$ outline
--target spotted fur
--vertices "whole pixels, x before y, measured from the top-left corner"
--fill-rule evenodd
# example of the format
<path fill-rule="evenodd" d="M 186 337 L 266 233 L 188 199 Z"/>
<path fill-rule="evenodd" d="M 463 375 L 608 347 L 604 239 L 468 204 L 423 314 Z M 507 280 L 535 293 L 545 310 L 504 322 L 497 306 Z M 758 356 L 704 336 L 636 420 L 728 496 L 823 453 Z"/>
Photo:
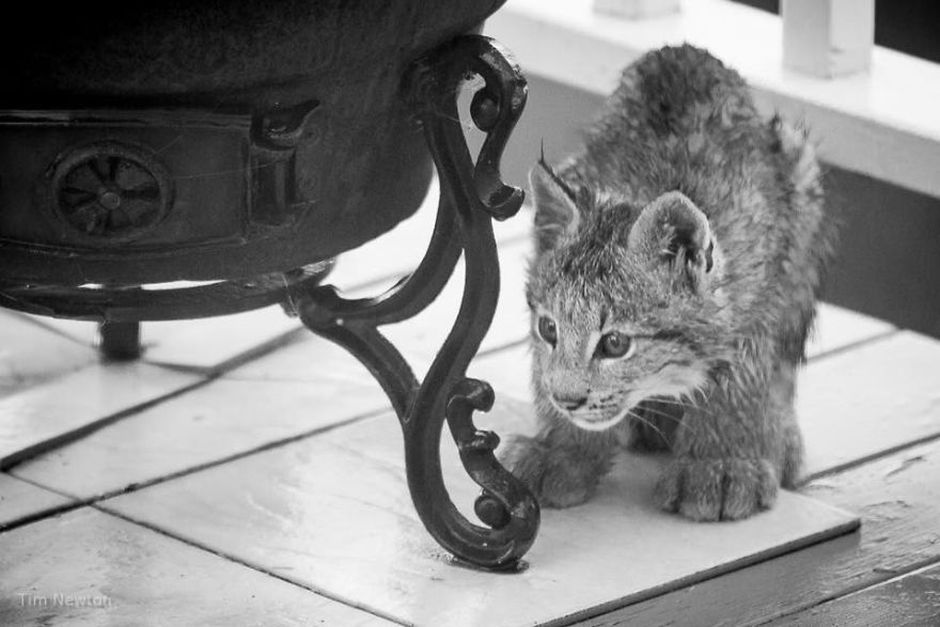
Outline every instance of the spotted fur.
<path fill-rule="evenodd" d="M 673 457 L 656 490 L 660 506 L 697 520 L 738 519 L 773 505 L 779 485 L 792 486 L 798 472 L 802 447 L 793 407 L 795 369 L 801 361 L 826 261 L 832 248 L 833 229 L 824 213 L 820 170 L 807 134 L 776 117 L 768 121 L 758 114 L 742 77 L 703 50 L 683 45 L 649 53 L 627 69 L 596 124 L 587 133 L 584 147 L 554 170 L 541 160 L 530 176 L 535 205 L 535 254 L 528 273 L 527 296 L 532 313 L 533 388 L 540 424 L 538 436 L 511 441 L 503 458 L 547 506 L 571 506 L 587 500 L 610 467 L 612 454 L 625 439 L 639 449 L 670 450 Z M 624 338 L 629 338 L 629 350 L 621 354 Z"/>

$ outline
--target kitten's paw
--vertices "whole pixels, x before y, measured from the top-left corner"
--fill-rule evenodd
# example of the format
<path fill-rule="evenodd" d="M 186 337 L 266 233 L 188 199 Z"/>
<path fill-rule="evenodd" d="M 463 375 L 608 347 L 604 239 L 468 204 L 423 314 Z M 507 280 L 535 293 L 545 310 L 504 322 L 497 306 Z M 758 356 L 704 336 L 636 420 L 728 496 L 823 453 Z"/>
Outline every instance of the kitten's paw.
<path fill-rule="evenodd" d="M 598 468 L 596 460 L 585 459 L 583 452 L 575 448 L 552 448 L 533 438 L 515 437 L 508 442 L 506 449 L 500 456 L 502 463 L 519 479 L 526 485 L 543 507 L 566 508 L 584 503 L 592 497 L 596 490 L 603 469 Z"/>
<path fill-rule="evenodd" d="M 769 461 L 761 459 L 712 459 L 704 460 L 685 457 L 677 459 L 666 469 L 657 486 L 656 498 L 660 507 L 668 511 L 677 512 L 696 521 L 734 520 L 745 518 L 759 511 L 772 507 L 776 499 L 779 484 L 777 475 Z"/>

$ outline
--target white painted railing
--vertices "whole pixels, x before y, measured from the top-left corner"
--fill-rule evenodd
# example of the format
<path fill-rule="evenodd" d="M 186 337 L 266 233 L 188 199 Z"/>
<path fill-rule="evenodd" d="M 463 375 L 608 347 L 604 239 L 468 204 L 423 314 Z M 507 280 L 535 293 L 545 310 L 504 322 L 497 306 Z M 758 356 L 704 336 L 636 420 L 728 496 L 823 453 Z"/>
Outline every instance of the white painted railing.
<path fill-rule="evenodd" d="M 832 78 L 870 70 L 875 28 L 875 0 L 782 0 L 783 40 L 783 62 L 786 67 L 823 78 Z"/>
<path fill-rule="evenodd" d="M 509 0 L 487 23 L 485 31 L 511 49 L 525 71 L 601 95 L 611 92 L 623 67 L 651 49 L 686 42 L 706 48 L 740 72 L 751 85 L 757 104 L 767 115 L 776 110 L 791 118 L 805 120 L 817 138 L 821 157 L 828 163 L 940 198 L 940 65 L 870 44 L 871 28 L 866 11 L 874 12 L 874 0 L 784 0 L 789 27 L 785 29 L 781 17 L 724 0 Z M 790 52 L 784 54 L 784 31 Z"/>

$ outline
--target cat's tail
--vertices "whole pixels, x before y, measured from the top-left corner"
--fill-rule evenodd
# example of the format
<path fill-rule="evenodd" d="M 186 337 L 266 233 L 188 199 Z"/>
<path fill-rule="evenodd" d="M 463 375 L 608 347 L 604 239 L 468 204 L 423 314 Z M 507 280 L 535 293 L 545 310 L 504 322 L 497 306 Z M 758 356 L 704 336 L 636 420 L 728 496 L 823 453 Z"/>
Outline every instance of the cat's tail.
<path fill-rule="evenodd" d="M 777 158 L 778 179 L 789 212 L 786 218 L 790 223 L 791 243 L 787 255 L 790 268 L 794 269 L 793 276 L 800 277 L 796 285 L 791 286 L 791 301 L 797 308 L 792 322 L 796 326 L 788 336 L 793 344 L 784 350 L 796 361 L 803 361 L 805 341 L 813 325 L 815 314 L 815 303 L 819 297 L 827 269 L 835 247 L 837 223 L 827 212 L 824 199 L 824 174 L 816 155 L 816 146 L 807 128 L 801 124 L 792 124 L 775 115 L 770 123 L 773 140 L 773 150 Z"/>

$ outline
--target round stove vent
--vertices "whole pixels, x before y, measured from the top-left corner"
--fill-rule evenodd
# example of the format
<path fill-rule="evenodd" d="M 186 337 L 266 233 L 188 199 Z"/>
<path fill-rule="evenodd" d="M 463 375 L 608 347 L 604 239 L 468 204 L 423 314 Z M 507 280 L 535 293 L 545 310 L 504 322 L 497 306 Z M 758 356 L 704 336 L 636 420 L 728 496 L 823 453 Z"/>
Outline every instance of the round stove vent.
<path fill-rule="evenodd" d="M 53 168 L 52 183 L 53 208 L 59 219 L 65 223 L 79 239 L 97 244 L 121 243 L 136 239 L 154 229 L 166 216 L 172 204 L 172 182 L 165 167 L 151 154 L 142 148 L 109 140 L 73 149 L 59 158 Z"/>

